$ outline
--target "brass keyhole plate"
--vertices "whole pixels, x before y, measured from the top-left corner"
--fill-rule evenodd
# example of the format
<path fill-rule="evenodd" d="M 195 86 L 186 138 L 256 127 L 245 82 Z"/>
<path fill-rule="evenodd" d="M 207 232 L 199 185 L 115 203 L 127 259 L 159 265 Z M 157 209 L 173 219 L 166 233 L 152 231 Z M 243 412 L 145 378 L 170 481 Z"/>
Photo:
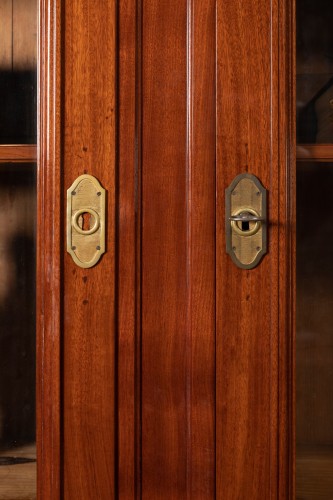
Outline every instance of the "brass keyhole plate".
<path fill-rule="evenodd" d="M 267 225 L 266 214 L 267 192 L 257 177 L 251 174 L 245 173 L 237 176 L 232 182 L 225 192 L 226 200 L 225 204 L 226 208 L 225 212 L 226 222 L 226 250 L 236 265 L 243 269 L 251 269 L 257 266 L 267 251 Z M 245 216 L 246 223 L 234 219 L 240 216 Z M 256 217 L 262 220 L 252 221 L 250 217 Z"/>
<path fill-rule="evenodd" d="M 77 265 L 83 268 L 89 268 L 93 266 L 98 262 L 105 250 L 105 190 L 96 178 L 90 175 L 86 174 L 78 177 L 67 191 L 67 250 Z"/>

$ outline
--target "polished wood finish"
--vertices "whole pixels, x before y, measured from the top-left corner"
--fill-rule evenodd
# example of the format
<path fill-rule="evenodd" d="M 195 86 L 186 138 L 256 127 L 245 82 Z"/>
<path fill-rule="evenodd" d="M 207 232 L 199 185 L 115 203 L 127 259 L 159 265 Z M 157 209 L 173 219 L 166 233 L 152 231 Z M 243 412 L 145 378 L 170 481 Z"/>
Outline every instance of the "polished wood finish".
<path fill-rule="evenodd" d="M 116 72 L 116 3 L 108 0 L 76 0 L 66 3 L 63 12 L 63 90 L 62 113 L 63 155 L 62 200 L 66 199 L 65 191 L 79 175 L 86 173 L 95 176 L 107 191 L 107 203 L 106 252 L 96 267 L 88 269 L 79 268 L 62 246 L 63 278 L 63 357 L 62 361 L 63 443 L 62 455 L 63 463 L 63 498 L 70 500 L 77 498 L 89 500 L 93 498 L 108 499 L 115 497 L 115 348 L 116 342 L 115 311 L 115 154 Z M 64 203 L 60 213 L 65 214 Z"/>
<path fill-rule="evenodd" d="M 216 143 L 216 74 L 214 50 L 216 46 L 215 28 L 216 24 L 216 15 L 215 2 L 212 0 L 192 1 L 188 5 L 188 28 L 187 115 L 188 119 L 187 134 L 187 226 L 188 303 L 187 376 L 189 387 L 187 398 L 187 408 L 188 418 L 187 497 L 192 499 L 215 498 L 216 492 L 214 473 L 216 453 L 215 379 L 216 365 L 215 353 L 216 339 L 215 316 L 216 312 L 215 293 L 215 262 L 216 240 L 215 235 L 216 155 L 215 151 Z"/>
<path fill-rule="evenodd" d="M 37 204 L 37 271 L 36 275 L 37 295 L 36 321 L 37 327 L 37 390 L 36 395 L 37 405 L 37 499 L 60 500 L 60 364 L 61 312 L 62 308 L 61 293 L 61 257 L 63 249 L 61 231 L 61 175 L 60 164 L 61 160 L 60 139 L 60 46 L 61 35 L 60 16 L 60 0 L 41 0 L 39 4 L 40 20 L 39 53 L 39 106 Z"/>
<path fill-rule="evenodd" d="M 217 497 L 226 499 L 245 498 L 288 498 L 290 462 L 289 417 L 291 410 L 291 395 L 288 390 L 291 365 L 289 340 L 291 335 L 289 313 L 291 292 L 291 206 L 290 199 L 292 163 L 289 143 L 293 112 L 288 94 L 290 87 L 290 58 L 291 40 L 287 38 L 292 4 L 288 2 L 242 1 L 235 3 L 221 0 L 217 6 L 217 236 L 217 332 L 216 360 L 217 378 L 216 406 Z M 241 171 L 257 175 L 268 191 L 269 201 L 268 214 L 269 220 L 268 253 L 258 267 L 249 271 L 239 270 L 225 253 L 224 221 L 224 190 Z"/>
<path fill-rule="evenodd" d="M 118 3 L 118 37 L 119 43 L 118 84 L 118 163 L 116 188 L 117 194 L 117 273 L 118 310 L 117 325 L 118 337 L 117 348 L 117 380 L 119 389 L 117 393 L 117 474 L 118 494 L 121 500 L 139 498 L 140 486 L 140 427 L 141 423 L 140 412 L 141 399 L 140 388 L 140 259 L 141 195 L 139 189 L 141 177 L 140 171 L 141 161 L 140 67 L 141 47 L 140 41 L 141 31 L 141 20 L 136 0 L 127 0 Z"/>
<path fill-rule="evenodd" d="M 333 144 L 298 144 L 296 149 L 296 153 L 297 161 L 309 161 L 328 162 L 332 162 L 333 158 Z"/>
<path fill-rule="evenodd" d="M 37 145 L 0 145 L 0 163 L 23 163 L 36 162 L 37 158 Z"/>
<path fill-rule="evenodd" d="M 141 297 L 142 303 L 141 332 L 141 394 L 142 436 L 141 440 L 142 482 L 142 498 L 146 500 L 155 496 L 156 500 L 167 497 L 176 498 L 187 496 L 187 460 L 189 449 L 188 431 L 189 427 L 187 403 L 189 399 L 188 362 L 190 335 L 188 311 L 188 254 L 187 225 L 188 209 L 187 189 L 188 167 L 186 152 L 187 128 L 186 92 L 187 88 L 187 4 L 186 0 L 163 2 L 156 0 L 145 0 L 142 6 L 143 16 L 142 63 L 142 114 L 143 118 L 142 143 L 142 238 Z M 157 27 L 157 17 L 160 21 Z"/>
<path fill-rule="evenodd" d="M 38 395 L 39 493 L 41 499 L 142 499 L 287 498 L 292 490 L 292 410 L 293 235 L 293 116 L 292 39 L 293 1 L 266 2 L 195 0 L 127 0 L 119 2 L 84 0 L 60 3 L 41 1 L 41 99 L 39 189 Z M 253 271 L 238 270 L 225 253 L 224 188 L 243 170 L 256 174 L 269 191 L 269 253 Z M 81 173 L 94 174 L 108 191 L 107 216 L 107 251 L 98 265 L 88 270 L 77 268 L 65 250 L 65 191 Z M 60 42 L 62 58 L 60 75 Z"/>
<path fill-rule="evenodd" d="M 214 36 L 215 11 L 213 2 L 197 2 L 175 1 L 170 2 L 144 1 L 142 9 L 143 14 L 142 27 L 142 212 L 141 293 L 142 307 L 141 330 L 141 375 L 142 435 L 141 442 L 142 473 L 141 498 L 213 498 L 215 489 L 214 475 L 215 451 L 215 328 L 214 271 L 215 237 L 214 217 L 215 209 L 215 114 Z"/>

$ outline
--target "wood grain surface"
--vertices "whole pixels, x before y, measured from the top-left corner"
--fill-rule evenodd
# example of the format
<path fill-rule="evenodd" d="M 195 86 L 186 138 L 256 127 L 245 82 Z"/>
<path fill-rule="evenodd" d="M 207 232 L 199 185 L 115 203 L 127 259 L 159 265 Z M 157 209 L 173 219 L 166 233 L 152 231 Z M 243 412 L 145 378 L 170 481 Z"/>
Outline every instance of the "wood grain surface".
<path fill-rule="evenodd" d="M 187 486 L 187 460 L 189 451 L 187 402 L 189 397 L 188 370 L 188 353 L 190 337 L 188 318 L 188 242 L 187 237 L 188 207 L 187 190 L 188 168 L 186 147 L 187 133 L 187 1 L 171 1 L 145 0 L 143 4 L 142 65 L 142 242 L 141 292 L 142 302 L 141 334 L 142 412 L 142 499 L 186 498 Z"/>
<path fill-rule="evenodd" d="M 141 333 L 142 419 L 142 498 L 213 498 L 215 490 L 214 472 L 215 464 L 215 302 L 214 294 L 215 282 L 215 88 L 214 33 L 215 17 L 214 2 L 150 2 L 143 2 L 142 43 L 142 255 L 141 279 L 142 315 Z"/>
<path fill-rule="evenodd" d="M 39 495 L 46 499 L 183 499 L 288 498 L 292 463 L 291 399 L 293 295 L 292 290 L 293 219 L 292 122 L 293 92 L 289 34 L 292 26 L 292 1 L 173 0 L 126 0 L 119 2 L 80 0 L 62 3 L 62 20 L 60 25 L 60 4 L 42 0 L 42 82 L 39 226 L 39 387 Z M 224 190 L 237 174 L 248 171 L 258 176 L 269 192 L 269 252 L 258 267 L 250 271 L 239 270 L 225 253 Z M 64 251 L 65 193 L 76 177 L 84 173 L 95 175 L 107 190 L 107 251 L 96 268 L 80 270 Z M 62 59 L 60 84 L 60 39 Z M 62 158 L 60 175 L 60 138 Z"/>
<path fill-rule="evenodd" d="M 251 2 L 244 0 L 232 3 L 222 0 L 217 3 L 217 265 L 217 349 L 216 353 L 217 373 L 216 413 L 217 431 L 217 498 L 231 499 L 240 498 L 286 498 L 289 468 L 288 423 L 291 407 L 288 390 L 290 367 L 290 325 L 288 321 L 290 293 L 290 222 L 291 210 L 289 200 L 290 179 L 289 160 L 289 139 L 285 131 L 290 132 L 289 101 L 290 80 L 288 76 L 286 27 L 291 4 L 284 8 L 284 2 L 272 1 Z M 224 191 L 236 175 L 243 172 L 256 174 L 268 191 L 269 209 L 268 253 L 257 268 L 247 271 L 236 268 L 225 253 L 224 224 Z"/>
<path fill-rule="evenodd" d="M 139 498 L 140 486 L 140 428 L 141 424 L 140 411 L 141 404 L 140 385 L 140 215 L 140 194 L 139 190 L 141 161 L 140 154 L 141 123 L 140 106 L 140 21 L 136 0 L 127 0 L 118 3 L 118 30 L 119 49 L 118 78 L 118 161 L 116 190 L 117 194 L 117 238 L 116 242 L 117 254 L 117 339 L 117 384 L 119 389 L 117 393 L 117 474 L 118 494 L 121 500 Z"/>
<path fill-rule="evenodd" d="M 215 339 L 215 197 L 216 187 L 215 172 L 216 164 L 215 160 L 216 130 L 215 109 L 216 105 L 215 36 L 216 17 L 215 1 L 188 2 L 188 35 L 187 114 L 188 118 L 187 139 L 187 261 L 188 311 L 187 377 L 189 388 L 187 399 L 187 425 L 188 443 L 187 472 L 187 497 L 194 499 L 215 499 Z"/>
<path fill-rule="evenodd" d="M 66 199 L 66 190 L 78 176 L 86 173 L 95 176 L 107 191 L 106 252 L 97 266 L 86 270 L 78 267 L 62 245 L 63 273 L 63 364 L 62 368 L 63 436 L 63 498 L 70 500 L 77 498 L 84 500 L 113 498 L 115 494 L 115 311 L 115 150 L 116 77 L 115 73 L 116 11 L 115 2 L 86 0 L 67 1 L 63 12 L 63 94 L 62 119 L 63 155 L 62 200 Z M 63 205 L 62 214 L 66 213 Z"/>

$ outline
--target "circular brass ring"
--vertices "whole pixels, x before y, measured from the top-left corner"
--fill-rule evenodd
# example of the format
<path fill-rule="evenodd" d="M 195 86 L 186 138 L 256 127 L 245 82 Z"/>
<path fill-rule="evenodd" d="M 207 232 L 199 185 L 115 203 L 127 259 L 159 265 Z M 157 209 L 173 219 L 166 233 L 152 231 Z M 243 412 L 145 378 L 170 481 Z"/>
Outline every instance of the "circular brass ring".
<path fill-rule="evenodd" d="M 259 230 L 261 226 L 261 221 L 254 221 L 254 227 L 251 229 L 247 231 L 243 231 L 238 225 L 238 221 L 231 221 L 231 229 L 239 235 L 245 237 L 251 236 L 257 233 Z M 259 217 L 259 215 L 254 209 L 246 207 L 242 207 L 232 214 L 232 216 L 236 216 L 239 215 L 244 212 L 247 212 L 255 216 Z"/>
<path fill-rule="evenodd" d="M 98 229 L 100 225 L 100 219 L 98 214 L 95 210 L 88 208 L 84 208 L 79 210 L 73 215 L 72 222 L 75 229 L 79 234 L 85 235 L 89 235 L 95 233 Z M 93 227 L 88 230 L 84 230 L 78 226 L 78 218 L 84 213 L 88 213 L 92 215 L 95 219 L 95 223 L 94 223 Z"/>

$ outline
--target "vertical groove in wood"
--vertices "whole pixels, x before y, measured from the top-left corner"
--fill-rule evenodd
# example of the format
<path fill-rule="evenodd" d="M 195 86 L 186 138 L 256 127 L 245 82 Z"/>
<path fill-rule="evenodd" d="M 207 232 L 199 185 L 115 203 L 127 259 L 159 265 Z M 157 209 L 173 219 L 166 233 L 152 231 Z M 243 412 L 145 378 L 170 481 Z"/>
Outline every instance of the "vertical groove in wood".
<path fill-rule="evenodd" d="M 143 50 L 143 0 L 137 0 L 136 7 L 136 40 L 137 44 L 136 59 L 136 105 L 135 109 L 136 141 L 136 160 L 135 171 L 136 193 L 135 201 L 136 211 L 136 243 L 135 247 L 136 253 L 136 303 L 135 348 L 136 352 L 135 361 L 135 375 L 136 379 L 135 394 L 135 413 L 136 417 L 135 432 L 135 494 L 137 499 L 142 499 L 142 465 L 143 461 L 142 438 L 142 245 L 143 223 L 143 207 L 142 203 L 143 195 L 143 169 L 142 167 L 143 155 L 142 151 L 143 145 L 143 60 L 142 56 Z"/>
<path fill-rule="evenodd" d="M 278 498 L 282 500 L 286 498 L 295 498 L 295 365 L 295 339 L 296 273 L 296 138 L 296 31 L 295 0 L 279 1 L 279 122 L 279 163 L 280 167 L 279 200 L 280 211 L 279 224 L 279 258 L 280 266 L 278 280 L 279 300 L 279 414 L 279 473 Z"/>
<path fill-rule="evenodd" d="M 118 133 L 117 188 L 117 213 L 118 229 L 117 234 L 118 288 L 118 322 L 117 366 L 118 384 L 117 400 L 118 430 L 118 495 L 122 500 L 140 498 L 140 465 L 141 461 L 140 430 L 141 421 L 140 414 L 141 401 L 140 395 L 140 212 L 141 197 L 139 176 L 140 168 L 140 69 L 140 1 L 134 0 L 118 2 L 118 44 L 119 49 L 118 78 Z"/>
<path fill-rule="evenodd" d="M 289 144 L 287 169 L 289 169 L 288 173 L 287 192 L 289 195 L 288 217 L 289 227 L 289 253 L 287 288 L 287 296 L 288 328 L 286 332 L 287 350 L 286 354 L 287 360 L 287 379 L 286 383 L 289 388 L 287 396 L 287 428 L 285 432 L 284 438 L 287 443 L 287 450 L 289 461 L 289 466 L 286 472 L 286 481 L 289 495 L 289 498 L 295 498 L 296 492 L 296 299 L 296 222 L 297 218 L 296 213 L 296 199 L 297 195 L 296 188 L 296 4 L 296 0 L 288 0 L 287 5 L 287 16 L 288 42 L 286 52 L 286 58 L 289 54 L 288 62 L 289 76 L 288 82 L 289 110 L 288 120 L 289 126 L 289 135 L 290 139 Z"/>
<path fill-rule="evenodd" d="M 193 473 L 191 456 L 192 452 L 192 413 L 191 401 L 193 392 L 192 389 L 192 379 L 193 373 L 192 368 L 192 357 L 193 335 L 191 318 L 192 310 L 192 288 L 193 284 L 192 269 L 192 198 L 191 194 L 193 169 L 192 153 L 193 115 L 192 103 L 193 91 L 192 73 L 193 65 L 192 54 L 193 48 L 193 6 L 191 1 L 187 1 L 187 66 L 186 70 L 187 84 L 187 92 L 186 96 L 187 102 L 187 127 L 186 150 L 186 251 L 186 270 L 187 292 L 186 329 L 185 351 L 186 389 L 185 395 L 186 413 L 186 498 L 189 499 L 192 495 L 192 473 Z"/>
<path fill-rule="evenodd" d="M 67 189 L 78 175 L 86 173 L 96 176 L 107 191 L 106 237 L 106 252 L 98 264 L 89 270 L 76 267 L 69 254 L 64 252 L 64 290 L 63 387 L 63 450 L 64 498 L 70 500 L 77 498 L 90 500 L 94 498 L 109 499 L 116 495 L 115 426 L 115 383 L 116 377 L 115 354 L 116 345 L 115 290 L 115 204 L 116 106 L 116 1 L 75 0 L 64 2 L 63 88 L 64 182 L 63 200 Z"/>
<path fill-rule="evenodd" d="M 59 1 L 39 0 L 39 81 L 38 104 L 39 108 L 38 135 L 37 224 L 37 309 L 36 313 L 37 333 L 37 488 L 38 499 L 60 500 L 60 363 L 61 297 L 60 293 L 61 277 L 61 225 L 60 216 L 61 212 L 60 171 L 60 39 L 61 35 L 60 22 L 61 10 Z"/>

